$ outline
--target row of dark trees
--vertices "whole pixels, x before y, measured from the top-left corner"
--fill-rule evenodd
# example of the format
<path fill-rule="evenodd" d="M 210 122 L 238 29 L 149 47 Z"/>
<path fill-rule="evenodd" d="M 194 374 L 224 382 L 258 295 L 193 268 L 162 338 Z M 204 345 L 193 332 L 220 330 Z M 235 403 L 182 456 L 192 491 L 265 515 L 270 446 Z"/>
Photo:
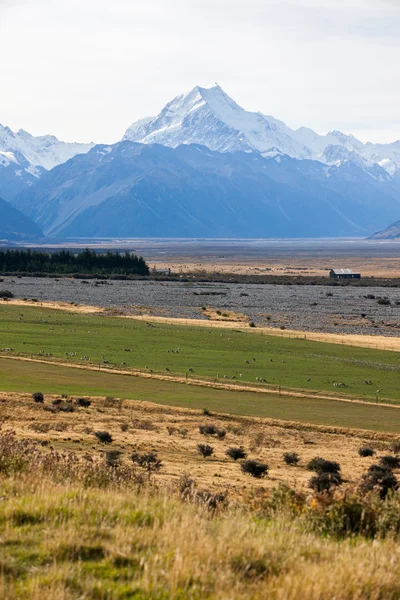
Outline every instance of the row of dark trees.
<path fill-rule="evenodd" d="M 103 274 L 140 275 L 144 276 L 149 275 L 149 268 L 143 258 L 126 252 L 121 254 L 116 252 L 97 253 L 88 249 L 75 253 L 65 250 L 54 252 L 46 252 L 26 249 L 22 250 L 0 250 L 0 273 L 46 273 L 69 274 Z"/>

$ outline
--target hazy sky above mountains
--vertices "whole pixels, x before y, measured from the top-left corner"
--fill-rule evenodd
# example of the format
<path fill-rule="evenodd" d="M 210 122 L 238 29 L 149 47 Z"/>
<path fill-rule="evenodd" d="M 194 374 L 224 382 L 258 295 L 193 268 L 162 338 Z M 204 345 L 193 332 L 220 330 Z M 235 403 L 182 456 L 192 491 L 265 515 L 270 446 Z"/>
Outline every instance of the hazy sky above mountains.
<path fill-rule="evenodd" d="M 308 125 L 322 134 L 335 128 L 353 134 L 364 141 L 387 142 L 400 138 L 400 0 L 111 0 L 0 0 L 0 35 L 2 47 L 0 69 L 0 122 L 14 129 L 23 128 L 34 134 L 52 133 L 68 141 L 114 142 L 121 138 L 126 128 L 138 118 L 154 115 L 177 94 L 188 91 L 197 84 L 206 84 L 215 81 L 244 108 L 273 115 L 294 128 Z"/>

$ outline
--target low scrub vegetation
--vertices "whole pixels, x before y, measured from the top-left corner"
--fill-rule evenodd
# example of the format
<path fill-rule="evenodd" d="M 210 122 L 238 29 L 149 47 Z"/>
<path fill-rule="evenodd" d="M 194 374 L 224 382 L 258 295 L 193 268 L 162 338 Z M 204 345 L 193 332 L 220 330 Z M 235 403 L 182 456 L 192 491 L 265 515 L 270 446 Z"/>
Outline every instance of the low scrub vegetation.
<path fill-rule="evenodd" d="M 248 474 L 254 477 L 259 479 L 266 476 L 268 473 L 268 465 L 267 465 L 256 460 L 249 459 L 242 462 L 241 467 L 243 473 Z"/>

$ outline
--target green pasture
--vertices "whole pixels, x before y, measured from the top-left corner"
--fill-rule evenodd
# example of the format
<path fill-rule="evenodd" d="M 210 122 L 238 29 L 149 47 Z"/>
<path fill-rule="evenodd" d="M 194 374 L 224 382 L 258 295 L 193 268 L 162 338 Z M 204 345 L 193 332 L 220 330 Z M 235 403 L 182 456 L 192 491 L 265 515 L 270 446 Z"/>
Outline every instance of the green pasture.
<path fill-rule="evenodd" d="M 28 392 L 41 391 L 45 393 L 77 395 L 111 396 L 142 401 L 151 401 L 159 404 L 196 409 L 207 408 L 214 412 L 288 420 L 321 425 L 363 429 L 394 433 L 400 433 L 400 408 L 350 403 L 312 398 L 299 398 L 251 392 L 239 392 L 195 386 L 132 376 L 76 369 L 54 365 L 26 362 L 0 358 L 0 391 Z"/>
<path fill-rule="evenodd" d="M 141 321 L 108 316 L 71 313 L 38 307 L 14 307 L 3 303 L 0 308 L 0 348 L 12 348 L 11 354 L 33 357 L 43 356 L 73 362 L 153 370 L 157 372 L 213 379 L 229 382 L 256 383 L 256 378 L 264 378 L 269 385 L 320 391 L 360 397 L 366 400 L 375 400 L 379 389 L 378 397 L 397 403 L 400 397 L 400 367 L 399 354 L 395 352 L 351 347 L 305 340 L 282 338 L 234 330 L 161 324 L 147 324 Z M 335 388 L 334 382 L 342 382 L 347 387 Z"/>

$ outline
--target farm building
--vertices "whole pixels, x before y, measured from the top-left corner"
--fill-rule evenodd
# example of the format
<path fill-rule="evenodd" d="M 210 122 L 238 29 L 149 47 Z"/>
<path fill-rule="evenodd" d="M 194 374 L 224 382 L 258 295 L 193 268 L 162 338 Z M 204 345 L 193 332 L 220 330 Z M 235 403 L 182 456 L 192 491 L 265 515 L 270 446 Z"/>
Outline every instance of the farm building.
<path fill-rule="evenodd" d="M 346 268 L 345 269 L 341 268 L 342 269 L 331 269 L 330 274 L 330 278 L 337 279 L 361 279 L 361 274 L 359 273 L 354 272 L 350 269 Z"/>

